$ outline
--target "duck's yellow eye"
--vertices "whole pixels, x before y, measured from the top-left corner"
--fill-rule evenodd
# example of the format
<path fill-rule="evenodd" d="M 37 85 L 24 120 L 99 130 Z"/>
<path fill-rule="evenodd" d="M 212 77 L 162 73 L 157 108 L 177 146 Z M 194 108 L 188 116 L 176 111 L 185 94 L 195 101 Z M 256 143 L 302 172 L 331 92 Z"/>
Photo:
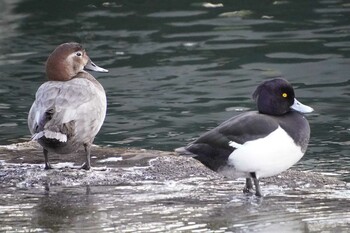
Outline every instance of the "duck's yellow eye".
<path fill-rule="evenodd" d="M 286 98 L 288 96 L 287 93 L 283 93 L 282 96 L 282 97 Z"/>

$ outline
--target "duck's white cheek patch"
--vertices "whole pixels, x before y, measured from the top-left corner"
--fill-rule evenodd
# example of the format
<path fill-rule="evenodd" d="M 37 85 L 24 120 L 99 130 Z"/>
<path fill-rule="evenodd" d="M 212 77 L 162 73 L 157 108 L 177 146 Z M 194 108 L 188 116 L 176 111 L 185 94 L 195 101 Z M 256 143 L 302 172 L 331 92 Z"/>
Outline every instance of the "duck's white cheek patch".
<path fill-rule="evenodd" d="M 300 147 L 295 144 L 293 140 L 282 128 L 278 127 L 277 129 L 267 136 L 256 140 L 247 142 L 239 146 L 229 157 L 228 161 L 229 165 L 233 165 L 238 172 L 248 173 L 255 172 L 258 178 L 276 175 L 286 170 L 300 160 L 303 155 Z"/>

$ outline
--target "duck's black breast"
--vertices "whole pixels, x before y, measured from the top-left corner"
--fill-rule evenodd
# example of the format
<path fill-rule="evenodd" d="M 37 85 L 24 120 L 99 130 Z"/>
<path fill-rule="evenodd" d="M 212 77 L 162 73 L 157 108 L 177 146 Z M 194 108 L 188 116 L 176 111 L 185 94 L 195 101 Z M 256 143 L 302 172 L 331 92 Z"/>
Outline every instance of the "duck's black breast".
<path fill-rule="evenodd" d="M 232 141 L 239 144 L 244 144 L 245 142 L 254 140 L 265 137 L 278 128 L 279 124 L 278 120 L 267 115 L 253 111 L 238 115 L 224 122 L 217 127 L 207 132 L 185 148 L 189 152 L 195 155 L 194 157 L 212 170 L 216 171 L 221 167 L 227 164 L 227 160 L 229 156 L 234 150 L 235 148 L 229 146 L 229 142 Z"/>

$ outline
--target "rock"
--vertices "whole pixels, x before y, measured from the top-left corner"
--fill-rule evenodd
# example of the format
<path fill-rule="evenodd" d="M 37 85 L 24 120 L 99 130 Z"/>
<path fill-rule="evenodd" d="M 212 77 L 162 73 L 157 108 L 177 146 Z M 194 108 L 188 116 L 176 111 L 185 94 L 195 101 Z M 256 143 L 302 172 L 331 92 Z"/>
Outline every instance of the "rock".
<path fill-rule="evenodd" d="M 0 186 L 4 187 L 53 186 L 100 185 L 110 185 L 127 184 L 148 181 L 153 181 L 162 182 L 172 180 L 179 180 L 191 177 L 198 177 L 210 180 L 215 180 L 215 183 L 223 182 L 227 179 L 208 169 L 195 159 L 179 156 L 175 153 L 162 151 L 130 148 L 111 148 L 94 146 L 92 150 L 92 161 L 93 169 L 89 171 L 77 169 L 84 161 L 84 152 L 82 151 L 68 155 L 62 155 L 50 154 L 49 159 L 54 168 L 48 171 L 43 169 L 43 156 L 41 147 L 36 142 L 26 142 L 24 143 L 14 144 L 0 147 Z M 289 170 L 279 175 L 261 180 L 262 187 L 271 185 L 280 187 L 284 189 L 289 189 L 334 187 L 345 187 L 346 183 L 331 177 L 328 177 L 318 173 L 293 170 Z M 244 178 L 233 189 L 239 191 L 243 188 L 244 182 Z"/>

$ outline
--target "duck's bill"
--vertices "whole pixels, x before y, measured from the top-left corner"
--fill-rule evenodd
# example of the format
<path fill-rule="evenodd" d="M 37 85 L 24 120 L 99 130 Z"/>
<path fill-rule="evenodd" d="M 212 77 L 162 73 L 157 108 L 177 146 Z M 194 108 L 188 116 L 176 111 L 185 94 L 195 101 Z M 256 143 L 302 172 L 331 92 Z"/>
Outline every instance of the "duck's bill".
<path fill-rule="evenodd" d="M 292 109 L 299 112 L 304 113 L 310 113 L 314 111 L 314 109 L 308 106 L 303 104 L 296 99 L 294 99 L 294 103 L 291 107 L 291 109 Z"/>
<path fill-rule="evenodd" d="M 98 72 L 106 72 L 104 73 L 108 72 L 108 70 L 98 66 L 90 60 L 89 60 L 87 64 L 85 65 L 84 69 Z"/>

